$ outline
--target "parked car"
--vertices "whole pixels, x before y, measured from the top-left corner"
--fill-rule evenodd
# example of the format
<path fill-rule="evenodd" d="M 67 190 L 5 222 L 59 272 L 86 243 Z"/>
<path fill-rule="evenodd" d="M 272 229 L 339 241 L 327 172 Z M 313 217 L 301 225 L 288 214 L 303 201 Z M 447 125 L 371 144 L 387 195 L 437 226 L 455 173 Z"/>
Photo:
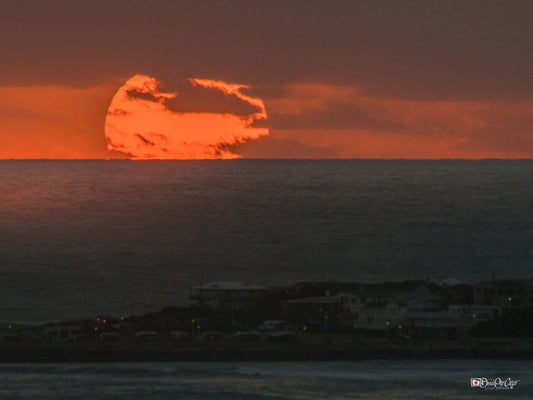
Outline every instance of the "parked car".
<path fill-rule="evenodd" d="M 155 341 L 157 338 L 157 333 L 153 331 L 139 331 L 141 332 L 137 332 L 134 339 L 136 343 L 147 343 Z"/>
<path fill-rule="evenodd" d="M 257 332 L 253 331 L 239 331 L 234 335 L 235 340 L 242 342 L 259 342 L 261 339 L 261 337 Z"/>
<path fill-rule="evenodd" d="M 170 334 L 170 339 L 173 341 L 178 342 L 182 342 L 187 341 L 191 339 L 191 337 L 190 333 L 182 331 L 176 330 L 178 331 L 172 331 Z"/>

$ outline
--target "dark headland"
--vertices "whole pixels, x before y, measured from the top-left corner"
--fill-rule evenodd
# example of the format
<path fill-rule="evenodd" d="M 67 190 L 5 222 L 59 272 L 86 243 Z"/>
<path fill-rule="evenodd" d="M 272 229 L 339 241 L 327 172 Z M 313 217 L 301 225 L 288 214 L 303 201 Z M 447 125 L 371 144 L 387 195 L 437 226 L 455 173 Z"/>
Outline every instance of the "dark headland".
<path fill-rule="evenodd" d="M 66 321 L 34 326 L 9 325 L 0 332 L 0 362 L 77 362 L 270 360 L 430 359 L 434 358 L 533 359 L 533 280 L 499 280 L 469 284 L 453 281 L 438 284 L 427 281 L 390 282 L 378 284 L 326 282 L 302 282 L 286 288 L 273 288 L 234 282 L 218 282 L 191 288 L 192 305 L 185 307 L 169 307 L 139 316 L 117 316 L 101 315 L 91 319 Z"/>

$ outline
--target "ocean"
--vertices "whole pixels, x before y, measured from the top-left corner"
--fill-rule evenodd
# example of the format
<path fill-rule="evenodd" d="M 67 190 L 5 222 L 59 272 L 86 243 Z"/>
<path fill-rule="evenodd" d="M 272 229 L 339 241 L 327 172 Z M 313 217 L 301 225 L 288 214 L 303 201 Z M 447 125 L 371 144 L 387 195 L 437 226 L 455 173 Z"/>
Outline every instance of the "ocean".
<path fill-rule="evenodd" d="M 175 399 L 200 400 L 349 400 L 355 399 L 374 400 L 431 400 L 452 399 L 456 400 L 513 398 L 513 400 L 533 398 L 533 361 L 492 360 L 406 360 L 400 361 L 382 360 L 346 362 L 207 362 L 75 364 L 0 364 L 0 399 L 5 400 L 59 400 L 63 399 L 120 400 L 171 400 Z M 486 378 L 491 381 L 497 378 L 517 381 L 513 389 L 488 389 L 471 386 L 471 378 Z"/>
<path fill-rule="evenodd" d="M 129 315 L 158 310 L 165 306 L 187 304 L 191 286 L 214 281 L 241 281 L 271 286 L 288 286 L 300 281 L 329 280 L 371 282 L 428 279 L 438 282 L 449 277 L 466 282 L 506 278 L 533 278 L 533 161 L 484 160 L 480 161 L 278 160 L 172 161 L 101 161 L 0 160 L 0 323 L 59 321 L 70 318 L 90 318 L 100 314 Z"/>

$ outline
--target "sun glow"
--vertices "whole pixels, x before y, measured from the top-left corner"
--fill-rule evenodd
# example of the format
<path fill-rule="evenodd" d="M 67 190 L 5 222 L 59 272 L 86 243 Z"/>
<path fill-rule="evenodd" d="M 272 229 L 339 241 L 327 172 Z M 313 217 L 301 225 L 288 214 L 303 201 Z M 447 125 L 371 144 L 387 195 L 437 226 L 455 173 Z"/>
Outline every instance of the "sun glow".
<path fill-rule="evenodd" d="M 218 112 L 199 110 L 185 112 L 173 110 L 170 104 L 173 99 L 187 101 L 186 96 L 182 98 L 179 92 L 160 92 L 161 83 L 155 78 L 144 75 L 134 75 L 116 93 L 108 109 L 105 124 L 105 133 L 108 149 L 124 153 L 133 159 L 228 159 L 240 157 L 230 149 L 234 145 L 269 135 L 269 129 L 253 126 L 256 122 L 268 118 L 263 100 L 241 93 L 249 86 L 205 79 L 189 79 L 189 85 L 208 92 L 215 90 L 223 93 L 226 101 L 230 99 L 240 101 L 255 111 L 244 115 L 228 112 Z"/>

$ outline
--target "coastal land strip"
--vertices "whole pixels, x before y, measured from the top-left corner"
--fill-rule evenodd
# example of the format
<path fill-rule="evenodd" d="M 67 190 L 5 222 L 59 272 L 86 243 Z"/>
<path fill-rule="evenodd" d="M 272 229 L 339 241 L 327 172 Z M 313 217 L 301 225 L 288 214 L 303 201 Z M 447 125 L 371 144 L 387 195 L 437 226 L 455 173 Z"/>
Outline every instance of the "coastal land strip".
<path fill-rule="evenodd" d="M 353 335 L 323 335 L 321 342 L 305 343 L 238 343 L 223 341 L 216 343 L 185 343 L 159 342 L 138 344 L 134 343 L 106 343 L 82 344 L 74 343 L 52 344 L 30 344 L 26 343 L 4 344 L 0 346 L 0 362 L 8 363 L 21 362 L 131 362 L 154 361 L 310 361 L 376 359 L 510 359 L 533 360 L 533 338 L 487 338 L 458 341 L 454 340 L 442 341 L 421 341 L 414 343 L 395 343 L 385 339 L 367 338 L 358 338 L 354 340 Z"/>

